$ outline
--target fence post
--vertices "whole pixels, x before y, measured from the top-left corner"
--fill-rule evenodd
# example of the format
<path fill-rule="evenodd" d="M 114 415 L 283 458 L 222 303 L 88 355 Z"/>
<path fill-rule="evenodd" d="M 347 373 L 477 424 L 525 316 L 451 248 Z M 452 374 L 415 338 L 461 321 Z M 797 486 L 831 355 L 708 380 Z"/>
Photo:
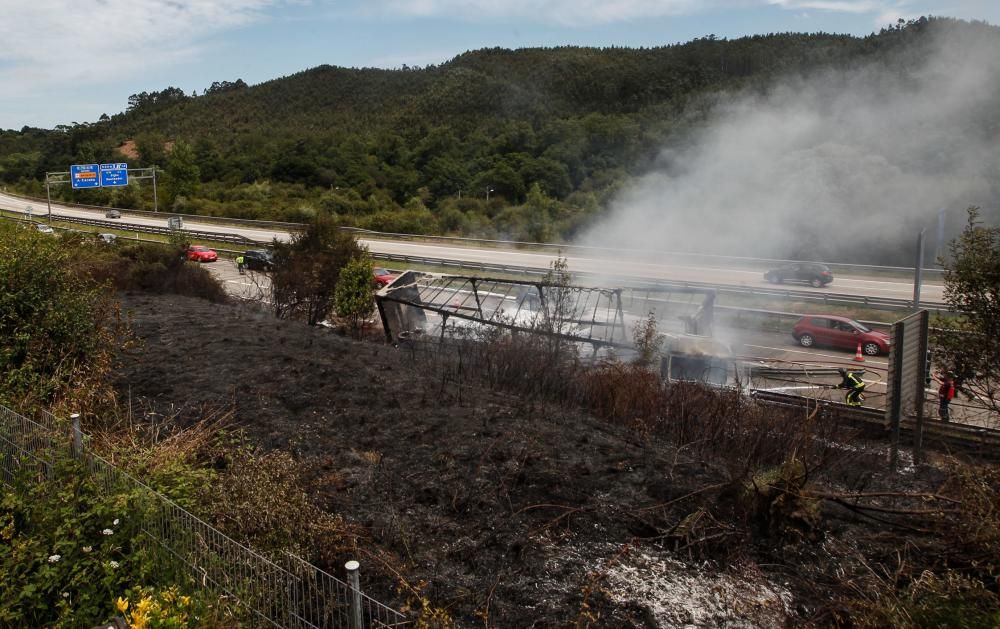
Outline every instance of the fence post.
<path fill-rule="evenodd" d="M 74 413 L 70 415 L 71 423 L 72 421 L 73 441 L 73 456 L 76 458 L 81 458 L 83 451 L 82 435 L 80 423 L 80 413 Z"/>
<path fill-rule="evenodd" d="M 349 603 L 350 611 L 350 629 L 362 629 L 362 601 L 359 576 L 359 562 L 352 560 L 345 563 L 348 579 L 348 583 L 352 589 Z"/>

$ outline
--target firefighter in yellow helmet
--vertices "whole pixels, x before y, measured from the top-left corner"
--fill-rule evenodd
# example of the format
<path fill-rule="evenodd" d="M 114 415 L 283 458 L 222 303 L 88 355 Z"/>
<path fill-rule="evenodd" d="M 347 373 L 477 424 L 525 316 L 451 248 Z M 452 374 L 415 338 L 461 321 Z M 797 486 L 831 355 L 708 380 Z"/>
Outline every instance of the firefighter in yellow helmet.
<path fill-rule="evenodd" d="M 849 406 L 861 406 L 864 400 L 865 383 L 858 373 L 850 371 L 845 368 L 839 368 L 838 371 L 842 378 L 841 383 L 836 387 L 847 391 L 845 398 L 846 402 Z"/>

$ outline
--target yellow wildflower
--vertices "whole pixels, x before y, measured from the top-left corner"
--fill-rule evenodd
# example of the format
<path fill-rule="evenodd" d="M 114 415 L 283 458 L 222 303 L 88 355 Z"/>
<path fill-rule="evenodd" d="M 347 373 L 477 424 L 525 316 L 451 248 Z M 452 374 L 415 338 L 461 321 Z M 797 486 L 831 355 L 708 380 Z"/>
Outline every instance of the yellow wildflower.
<path fill-rule="evenodd" d="M 124 613 L 128 609 L 129 603 L 128 599 L 119 597 L 116 602 L 116 608 L 120 613 Z"/>
<path fill-rule="evenodd" d="M 152 606 L 152 600 L 144 595 L 136 606 L 136 613 L 143 616 L 147 615 Z"/>
<path fill-rule="evenodd" d="M 181 596 L 179 599 L 181 606 L 187 606 L 189 605 L 191 600 L 189 596 Z"/>

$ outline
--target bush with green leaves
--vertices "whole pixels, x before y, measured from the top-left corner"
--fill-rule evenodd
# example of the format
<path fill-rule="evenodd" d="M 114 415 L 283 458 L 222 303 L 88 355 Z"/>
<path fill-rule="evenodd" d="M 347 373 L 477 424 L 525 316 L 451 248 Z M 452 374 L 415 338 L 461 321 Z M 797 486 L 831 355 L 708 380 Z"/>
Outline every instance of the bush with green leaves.
<path fill-rule="evenodd" d="M 77 272 L 76 249 L 62 244 L 59 239 L 14 225 L 0 227 L 0 401 L 24 409 L 45 407 L 58 408 L 72 395 L 76 410 L 86 410 L 96 404 L 108 401 L 113 395 L 107 383 L 118 332 L 113 302 L 106 287 Z"/>
<path fill-rule="evenodd" d="M 986 226 L 980 220 L 980 210 L 976 207 L 969 207 L 967 225 L 961 235 L 950 244 L 949 255 L 942 261 L 945 267 L 945 299 L 958 317 L 941 320 L 933 338 L 933 353 L 938 365 L 954 373 L 959 387 L 966 395 L 966 403 L 1000 414 L 1000 300 L 1000 226 Z"/>
<path fill-rule="evenodd" d="M 288 243 L 274 241 L 274 270 L 271 280 L 271 303 L 276 316 L 283 318 L 304 318 L 309 325 L 315 325 L 326 319 L 335 306 L 335 292 L 341 269 L 351 260 L 361 254 L 361 250 L 353 234 L 342 230 L 337 222 L 321 216 L 309 223 L 304 232 L 294 234 Z"/>
<path fill-rule="evenodd" d="M 138 583 L 168 586 L 188 582 L 189 576 L 171 569 L 171 564 L 140 529 L 140 520 L 144 507 L 143 494 L 126 490 L 105 494 L 78 462 L 66 457 L 53 466 L 51 475 L 46 478 L 30 467 L 25 468 L 13 487 L 5 488 L 0 502 L 0 626 L 38 627 L 43 626 L 91 626 L 115 616 L 115 599 Z"/>
<path fill-rule="evenodd" d="M 374 311 L 373 263 L 371 257 L 366 250 L 362 254 L 352 259 L 341 269 L 335 293 L 336 309 L 338 315 L 348 321 L 352 330 L 357 332 Z"/>

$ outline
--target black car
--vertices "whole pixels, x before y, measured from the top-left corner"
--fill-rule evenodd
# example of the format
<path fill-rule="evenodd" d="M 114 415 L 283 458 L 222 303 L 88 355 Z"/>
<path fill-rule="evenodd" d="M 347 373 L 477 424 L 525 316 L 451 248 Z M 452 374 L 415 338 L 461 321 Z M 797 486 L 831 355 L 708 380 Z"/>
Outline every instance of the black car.
<path fill-rule="evenodd" d="M 251 250 L 243 252 L 244 263 L 247 269 L 261 271 L 268 271 L 272 270 L 274 265 L 272 256 L 270 252 L 265 250 Z"/>
<path fill-rule="evenodd" d="M 817 263 L 798 262 L 789 264 L 767 271 L 764 275 L 765 280 L 772 283 L 782 283 L 788 281 L 803 282 L 817 288 L 825 286 L 833 281 L 833 276 L 830 270 L 826 265 Z"/>

